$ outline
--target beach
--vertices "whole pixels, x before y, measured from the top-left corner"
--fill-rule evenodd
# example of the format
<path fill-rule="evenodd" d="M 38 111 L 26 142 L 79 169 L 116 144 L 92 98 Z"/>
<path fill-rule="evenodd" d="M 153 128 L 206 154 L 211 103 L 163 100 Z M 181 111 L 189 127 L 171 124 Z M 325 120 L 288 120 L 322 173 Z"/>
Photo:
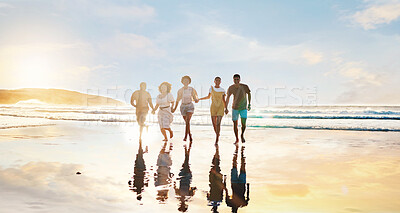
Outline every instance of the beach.
<path fill-rule="evenodd" d="M 177 212 L 181 202 L 174 188 L 180 187 L 179 174 L 185 160 L 185 146 L 189 144 L 182 141 L 184 126 L 173 124 L 174 136 L 166 146 L 171 162 L 165 184 L 160 184 L 159 154 L 163 146 L 162 137 L 156 124 L 151 122 L 142 139 L 143 159 L 135 162 L 139 154 L 138 125 L 134 122 L 107 122 L 52 120 L 43 120 L 38 126 L 1 129 L 0 146 L 1 153 L 0 168 L 0 210 L 8 212 Z M 240 208 L 238 212 L 400 212 L 399 195 L 400 181 L 400 151 L 399 132 L 321 130 L 283 128 L 249 128 L 246 132 L 246 143 L 238 146 L 238 169 L 240 165 L 242 146 L 246 164 L 247 182 L 250 186 L 248 205 Z M 189 163 L 191 175 L 190 187 L 194 190 L 194 195 L 184 197 L 187 212 L 203 212 L 210 211 L 212 207 L 208 205 L 207 194 L 210 190 L 209 176 L 216 150 L 214 143 L 214 133 L 211 125 L 192 125 L 193 141 L 189 155 Z M 220 173 L 227 176 L 227 188 L 230 195 L 232 193 L 230 181 L 232 162 L 235 150 L 233 130 L 230 126 L 223 126 L 218 148 Z M 138 168 L 142 168 L 143 185 L 140 194 L 131 185 L 138 176 Z M 218 206 L 218 212 L 232 212 L 226 204 L 224 199 Z M 164 192 L 162 200 L 158 199 L 160 189 Z M 14 119 L 5 115 L 1 118 Z M 142 197 L 138 201 L 138 193 Z"/>

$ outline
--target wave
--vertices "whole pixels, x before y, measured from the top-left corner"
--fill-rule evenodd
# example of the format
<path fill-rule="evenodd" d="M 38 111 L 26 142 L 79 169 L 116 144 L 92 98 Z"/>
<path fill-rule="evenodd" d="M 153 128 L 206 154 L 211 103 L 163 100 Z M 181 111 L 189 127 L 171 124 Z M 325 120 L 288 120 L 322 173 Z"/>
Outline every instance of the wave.
<path fill-rule="evenodd" d="M 136 122 L 136 119 L 130 119 L 112 118 L 71 118 L 59 117 L 55 117 L 44 115 L 25 115 L 7 114 L 1 113 L 0 116 L 10 116 L 14 117 L 33 118 L 40 118 L 52 120 L 60 120 L 79 121 L 91 121 L 110 122 Z"/>
<path fill-rule="evenodd" d="M 351 127 L 328 127 L 308 126 L 276 126 L 264 125 L 266 126 L 258 125 L 251 125 L 247 127 L 262 128 L 285 128 L 300 129 L 309 130 L 307 129 L 316 130 L 332 130 L 351 131 L 367 131 L 386 132 L 400 132 L 400 129 L 379 128 Z"/>
<path fill-rule="evenodd" d="M 21 125 L 5 126 L 0 126 L 0 129 L 5 129 L 16 128 L 20 128 L 35 127 L 50 126 L 56 125 L 54 124 L 33 124 L 31 125 Z"/>
<path fill-rule="evenodd" d="M 280 119 L 365 119 L 384 120 L 400 120 L 400 117 L 390 117 L 386 116 L 382 117 L 374 116 L 324 116 L 326 115 L 316 116 L 312 115 L 306 116 L 297 116 L 279 115 L 275 115 L 271 117 L 273 118 Z"/>
<path fill-rule="evenodd" d="M 380 110 L 306 110 L 286 109 L 273 109 L 269 110 L 262 110 L 258 111 L 261 113 L 270 114 L 337 114 L 344 115 L 342 114 L 349 115 L 400 115 L 400 111 Z"/>
<path fill-rule="evenodd" d="M 125 115 L 134 114 L 136 113 L 132 110 L 125 112 L 118 111 L 100 110 L 93 110 L 89 111 L 79 110 L 51 110 L 37 109 L 34 111 L 38 112 L 53 113 L 76 113 L 93 114 L 116 114 Z"/>

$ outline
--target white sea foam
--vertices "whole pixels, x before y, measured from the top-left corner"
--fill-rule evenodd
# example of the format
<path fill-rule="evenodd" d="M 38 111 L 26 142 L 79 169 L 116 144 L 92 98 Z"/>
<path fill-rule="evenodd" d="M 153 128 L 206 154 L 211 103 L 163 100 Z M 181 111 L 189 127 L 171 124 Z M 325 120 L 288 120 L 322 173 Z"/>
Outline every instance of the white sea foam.
<path fill-rule="evenodd" d="M 338 106 L 294 107 L 290 107 L 260 108 L 252 109 L 248 114 L 247 126 L 255 128 L 285 128 L 308 129 L 341 130 L 364 131 L 400 131 L 400 106 Z M 39 121 L 48 120 L 64 120 L 83 121 L 105 123 L 121 122 L 126 123 L 136 122 L 135 108 L 129 107 L 100 107 L 62 106 L 60 105 L 52 106 L 40 104 L 30 104 L 0 105 L 0 117 L 6 117 L 10 122 L 4 122 L 0 124 L 1 129 L 16 126 L 42 125 Z M 209 109 L 197 107 L 192 120 L 192 125 L 211 125 Z M 175 124 L 184 124 L 183 119 L 178 110 L 175 114 L 174 121 Z M 150 112 L 147 119 L 148 124 L 157 124 L 157 115 L 152 115 Z M 229 114 L 222 119 L 222 125 L 232 125 L 231 115 Z M 14 124 L 23 121 L 23 123 L 16 125 Z"/>

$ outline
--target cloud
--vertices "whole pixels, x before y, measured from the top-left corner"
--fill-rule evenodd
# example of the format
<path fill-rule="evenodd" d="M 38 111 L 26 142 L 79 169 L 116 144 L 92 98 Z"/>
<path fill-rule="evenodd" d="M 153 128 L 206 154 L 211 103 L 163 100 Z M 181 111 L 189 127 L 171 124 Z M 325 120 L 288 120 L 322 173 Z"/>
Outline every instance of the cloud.
<path fill-rule="evenodd" d="M 307 44 L 303 43 L 292 45 L 286 45 L 266 44 L 254 38 L 244 36 L 234 32 L 224 27 L 213 25 L 200 25 L 196 26 L 188 32 L 191 36 L 190 44 L 185 47 L 182 47 L 184 54 L 196 55 L 197 58 L 201 58 L 203 61 L 220 62 L 252 62 L 282 62 L 296 64 L 304 64 L 304 52 L 308 50 L 309 48 Z M 315 63 L 319 62 L 322 58 L 318 58 L 318 53 L 313 53 L 314 60 L 311 55 L 307 55 L 308 59 Z M 310 64 L 308 60 L 306 64 Z"/>
<path fill-rule="evenodd" d="M 108 7 L 100 7 L 95 9 L 95 13 L 99 16 L 110 18 L 119 18 L 128 19 L 139 20 L 143 21 L 148 20 L 154 18 L 156 14 L 155 9 L 151 7 L 146 5 L 142 6 L 122 6 L 112 5 Z"/>
<path fill-rule="evenodd" d="M 397 20 L 400 16 L 400 1 L 386 1 L 385 0 L 383 4 L 382 1 L 378 2 L 374 2 L 366 7 L 368 8 L 361 11 L 358 11 L 350 17 L 352 21 L 362 26 L 366 30 L 375 29 L 379 25 L 392 23 L 390 22 Z"/>
<path fill-rule="evenodd" d="M 378 86 L 383 84 L 384 82 L 383 76 L 379 74 L 369 72 L 367 69 L 368 65 L 366 63 L 359 61 L 345 61 L 343 58 L 339 57 L 335 57 L 331 59 L 334 63 L 333 73 L 339 74 L 340 75 L 345 78 L 349 80 L 351 84 L 359 86 Z M 326 74 L 332 74 L 332 72 Z"/>
<path fill-rule="evenodd" d="M 13 8 L 15 7 L 10 4 L 5 3 L 1 2 L 0 3 L 0 9 L 3 8 Z"/>
<path fill-rule="evenodd" d="M 333 57 L 332 60 L 334 62 L 332 66 L 334 67 L 332 71 L 325 75 L 338 75 L 345 79 L 344 86 L 348 89 L 345 91 L 338 95 L 336 99 L 337 103 L 356 104 L 377 104 L 375 103 L 384 104 L 399 104 L 400 94 L 396 93 L 400 88 L 400 79 L 397 73 L 391 70 L 381 70 L 378 72 L 371 72 L 371 66 L 365 62 L 359 61 L 347 61 L 340 57 Z"/>
<path fill-rule="evenodd" d="M 323 58 L 323 57 L 322 53 L 310 51 L 311 50 L 307 50 L 303 52 L 302 56 L 306 61 L 308 64 L 313 65 L 321 62 Z"/>
<path fill-rule="evenodd" d="M 156 57 L 160 57 L 165 55 L 165 52 L 157 47 L 157 45 L 150 39 L 144 36 L 139 35 L 131 33 L 118 33 L 113 37 L 109 39 L 99 43 L 98 44 L 104 53 L 109 54 L 111 53 L 112 55 L 125 57 L 130 58 L 141 57 L 145 56 Z"/>

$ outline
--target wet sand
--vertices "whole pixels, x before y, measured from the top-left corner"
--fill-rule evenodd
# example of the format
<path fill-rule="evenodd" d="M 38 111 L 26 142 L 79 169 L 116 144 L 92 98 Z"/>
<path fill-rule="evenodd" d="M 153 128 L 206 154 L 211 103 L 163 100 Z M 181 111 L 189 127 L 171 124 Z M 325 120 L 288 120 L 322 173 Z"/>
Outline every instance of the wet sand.
<path fill-rule="evenodd" d="M 233 143 L 235 138 L 230 127 L 223 127 L 217 153 L 214 144 L 214 134 L 211 126 L 192 126 L 194 140 L 189 153 L 185 151 L 183 139 L 183 126 L 173 125 L 175 137 L 163 148 L 162 138 L 157 126 L 152 125 L 144 135 L 142 145 L 144 154 L 139 148 L 138 131 L 136 124 L 59 121 L 51 121 L 56 125 L 20 128 L 0 129 L 0 209 L 5 212 L 178 212 L 178 209 L 190 212 L 206 212 L 211 210 L 211 199 L 219 200 L 217 195 L 222 188 L 220 183 L 225 175 L 228 194 L 232 196 L 231 179 L 231 170 L 237 147 L 237 167 L 240 171 L 242 146 L 245 159 L 246 181 L 250 186 L 248 205 L 239 208 L 238 212 L 400 212 L 400 140 L 400 133 L 392 132 L 371 132 L 285 129 L 248 129 L 246 133 L 247 142 L 236 147 Z M 223 191 L 223 199 L 218 208 L 218 212 L 231 212 L 225 201 L 227 192 Z M 210 179 L 212 180 L 213 196 L 206 197 L 210 190 Z"/>

